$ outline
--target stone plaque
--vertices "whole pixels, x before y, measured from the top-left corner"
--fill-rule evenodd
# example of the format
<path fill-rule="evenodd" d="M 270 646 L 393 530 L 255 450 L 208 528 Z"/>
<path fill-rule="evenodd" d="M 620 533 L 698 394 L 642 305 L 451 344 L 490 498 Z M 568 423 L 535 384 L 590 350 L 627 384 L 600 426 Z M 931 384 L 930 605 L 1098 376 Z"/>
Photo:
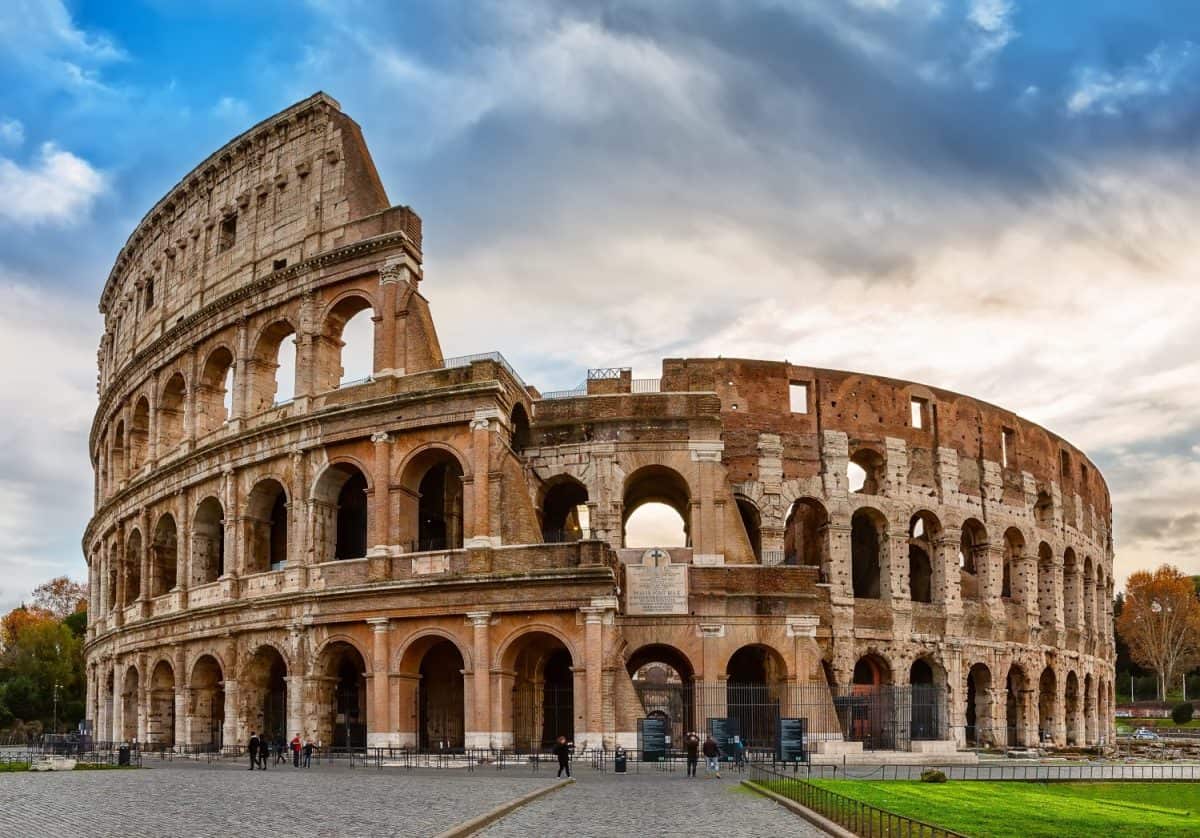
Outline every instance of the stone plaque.
<path fill-rule="evenodd" d="M 449 573 L 450 567 L 450 557 L 445 554 L 436 554 L 438 555 L 420 556 L 412 559 L 412 575 L 423 575 Z"/>
<path fill-rule="evenodd" d="M 688 614 L 687 564 L 672 564 L 669 553 L 664 549 L 654 548 L 644 552 L 641 564 L 630 564 L 626 566 L 626 614 L 636 615 Z"/>

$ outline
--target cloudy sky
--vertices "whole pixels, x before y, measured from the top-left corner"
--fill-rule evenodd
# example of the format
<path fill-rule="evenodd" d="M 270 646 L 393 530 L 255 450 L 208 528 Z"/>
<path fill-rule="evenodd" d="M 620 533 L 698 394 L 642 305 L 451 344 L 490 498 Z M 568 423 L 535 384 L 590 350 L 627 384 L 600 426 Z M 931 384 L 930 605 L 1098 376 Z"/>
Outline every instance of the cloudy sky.
<path fill-rule="evenodd" d="M 681 0 L 463 3 L 85 2 L 10 0 L 0 5 L 0 397 L 0 607 L 8 608 L 39 581 L 61 572 L 86 575 L 78 543 L 92 504 L 86 437 L 95 400 L 96 301 L 115 254 L 143 213 L 197 162 L 248 125 L 322 88 L 361 124 L 393 202 L 412 204 L 425 219 L 426 283 L 447 355 L 500 349 L 542 390 L 574 386 L 589 366 L 632 365 L 636 375 L 655 377 L 661 356 L 745 355 L 877 372 L 939 385 L 1011 407 L 1085 448 L 1100 465 L 1114 494 L 1119 575 L 1166 560 L 1200 573 L 1200 248 L 1200 13 L 1193 2 L 981 0 Z"/>

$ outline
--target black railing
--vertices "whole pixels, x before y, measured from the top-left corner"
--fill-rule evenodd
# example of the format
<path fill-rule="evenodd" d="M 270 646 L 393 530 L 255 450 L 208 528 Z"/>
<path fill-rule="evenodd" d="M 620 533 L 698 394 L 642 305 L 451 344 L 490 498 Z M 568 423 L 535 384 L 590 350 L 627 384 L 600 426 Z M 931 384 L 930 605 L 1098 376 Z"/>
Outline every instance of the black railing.
<path fill-rule="evenodd" d="M 872 838 L 879 836 L 904 836 L 908 838 L 967 838 L 964 834 L 886 810 L 759 765 L 752 765 L 751 770 L 751 782 L 811 810 L 857 835 Z"/>

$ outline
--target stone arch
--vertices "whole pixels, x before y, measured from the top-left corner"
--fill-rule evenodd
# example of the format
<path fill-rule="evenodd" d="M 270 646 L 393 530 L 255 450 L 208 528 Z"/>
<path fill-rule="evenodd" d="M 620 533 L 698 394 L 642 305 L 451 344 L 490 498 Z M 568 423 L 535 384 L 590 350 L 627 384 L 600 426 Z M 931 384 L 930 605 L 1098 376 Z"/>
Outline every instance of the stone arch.
<path fill-rule="evenodd" d="M 962 522 L 960 533 L 959 561 L 960 595 L 962 600 L 979 600 L 983 598 L 985 571 L 988 557 L 989 538 L 986 528 L 977 518 L 969 518 Z"/>
<path fill-rule="evenodd" d="M 380 316 L 373 299 L 360 289 L 349 289 L 336 296 L 326 308 L 321 317 L 321 330 L 316 342 L 317 350 L 315 354 L 316 367 L 314 378 L 317 392 L 327 392 L 347 383 L 343 354 L 347 343 L 343 339 L 346 326 L 362 312 L 370 311 L 372 319 L 377 321 Z M 368 377 L 378 366 L 373 359 Z M 360 378 L 353 374 L 367 370 L 349 370 L 353 378 Z"/>
<path fill-rule="evenodd" d="M 886 458 L 882 452 L 866 446 L 855 449 L 850 455 L 847 464 L 847 473 L 848 489 L 851 494 L 881 495 L 886 484 Z"/>
<path fill-rule="evenodd" d="M 344 634 L 328 637 L 321 645 L 315 659 L 314 669 L 318 679 L 316 709 L 318 740 L 337 748 L 360 748 L 366 745 L 369 702 L 366 677 L 369 671 L 369 658 L 354 640 Z"/>
<path fill-rule="evenodd" d="M 178 530 L 173 513 L 163 512 L 155 524 L 153 540 L 151 546 L 151 559 L 150 563 L 152 579 L 150 591 L 152 596 L 161 596 L 176 588 L 178 571 Z"/>
<path fill-rule="evenodd" d="M 760 642 L 743 645 L 734 650 L 725 663 L 725 701 L 727 717 L 733 720 L 742 739 L 747 746 L 757 748 L 770 747 L 776 738 L 778 721 L 788 676 L 788 668 L 785 656 L 769 644 Z"/>
<path fill-rule="evenodd" d="M 250 574 L 282 569 L 286 562 L 288 554 L 289 502 L 287 491 L 282 482 L 274 476 L 267 476 L 257 481 L 247 496 L 243 518 L 246 549 L 244 560 L 245 573 Z"/>
<path fill-rule="evenodd" d="M 644 505 L 655 504 L 668 507 L 678 515 L 682 525 L 685 546 L 690 546 L 692 539 L 690 515 L 691 488 L 686 478 L 677 470 L 661 464 L 650 464 L 637 469 L 625 478 L 622 494 L 622 544 L 626 546 L 677 546 L 673 545 L 630 545 L 627 535 L 627 526 L 632 516 Z"/>
<path fill-rule="evenodd" d="M 466 674 L 471 671 L 469 657 L 458 640 L 447 632 L 426 632 L 408 644 L 405 655 L 405 665 L 414 669 L 412 674 L 418 677 L 415 706 L 417 745 L 424 750 L 459 749 L 465 747 L 467 711 Z"/>
<path fill-rule="evenodd" d="M 421 660 L 431 647 L 444 641 L 449 642 L 456 647 L 463 661 L 464 667 L 469 671 L 473 670 L 473 652 L 470 643 L 452 631 L 441 627 L 429 626 L 415 630 L 402 641 L 393 655 L 393 663 L 394 671 L 408 675 L 418 674 Z"/>
<path fill-rule="evenodd" d="M 224 534 L 225 522 L 223 505 L 216 497 L 211 495 L 204 498 L 198 505 L 192 521 L 191 585 L 196 586 L 214 582 L 225 574 L 225 543 Z"/>
<path fill-rule="evenodd" d="M 187 387 L 186 380 L 181 372 L 176 371 L 166 381 L 159 397 L 156 413 L 157 443 L 157 454 L 160 459 L 167 456 L 179 448 L 184 439 L 184 421 L 187 397 Z"/>
<path fill-rule="evenodd" d="M 919 510 L 910 517 L 908 532 L 908 565 L 910 598 L 915 602 L 930 603 L 934 601 L 936 556 L 937 544 L 942 532 L 941 524 L 936 515 L 926 510 Z"/>
<path fill-rule="evenodd" d="M 1001 588 L 1001 597 L 1011 599 L 1015 602 L 1023 603 L 1025 590 L 1023 580 L 1016 578 L 1023 566 L 1022 561 L 1024 555 L 1026 542 L 1023 533 L 1017 527 L 1009 527 L 1004 534 L 1004 549 Z"/>
<path fill-rule="evenodd" d="M 791 505 L 785 520 L 784 535 L 784 564 L 822 567 L 827 576 L 829 563 L 828 536 L 829 515 L 825 507 L 819 500 L 809 497 L 799 497 Z"/>
<path fill-rule="evenodd" d="M 248 382 L 248 413 L 254 415 L 269 410 L 275 405 L 293 399 L 297 389 L 296 382 L 301 373 L 296 367 L 298 330 L 290 317 L 284 316 L 272 320 L 260 329 L 252 344 L 254 348 L 247 364 Z M 281 382 L 278 377 L 280 369 L 292 366 L 292 382 Z M 292 337 L 292 344 L 290 351 L 285 341 Z"/>
<path fill-rule="evenodd" d="M 140 674 L 138 668 L 135 664 L 130 664 L 125 670 L 122 679 L 122 722 L 121 739 L 125 742 L 134 742 L 138 739 L 139 727 L 138 715 L 140 704 Z"/>
<path fill-rule="evenodd" d="M 728 679 L 745 683 L 763 683 L 773 685 L 786 682 L 790 675 L 786 656 L 772 645 L 764 642 L 756 642 L 742 645 L 733 650 L 726 658 L 722 668 Z M 753 677 L 741 678 L 742 674 Z"/>
<path fill-rule="evenodd" d="M 563 474 L 550 479 L 544 486 L 540 505 L 542 538 L 544 543 L 577 541 L 585 536 L 587 527 L 590 522 L 587 507 L 589 497 L 587 487 L 573 476 Z"/>
<path fill-rule="evenodd" d="M 1057 675 L 1052 666 L 1048 665 L 1042 671 L 1039 679 L 1038 690 L 1038 728 L 1039 742 L 1053 742 L 1055 738 L 1054 734 L 1058 720 L 1054 719 L 1057 700 Z"/>
<path fill-rule="evenodd" d="M 756 561 L 761 563 L 763 558 L 762 551 L 761 514 L 757 506 L 750 498 L 740 494 L 735 494 L 734 498 L 742 525 L 752 554 Z"/>
<path fill-rule="evenodd" d="M 230 348 L 223 344 L 219 344 L 210 350 L 202 365 L 200 379 L 195 389 L 194 402 L 197 436 L 201 437 L 221 429 L 232 416 L 236 407 L 232 402 L 232 396 L 237 384 L 234 371 L 236 356 Z"/>
<path fill-rule="evenodd" d="M 852 684 L 856 687 L 875 687 L 890 686 L 893 682 L 893 673 L 891 664 L 883 654 L 874 651 L 870 651 L 858 658 L 855 663 L 852 678 Z"/>
<path fill-rule="evenodd" d="M 947 738 L 945 727 L 946 714 L 947 674 L 945 669 L 932 653 L 925 653 L 913 659 L 907 674 L 910 694 L 909 739 L 915 741 L 941 740 Z"/>
<path fill-rule="evenodd" d="M 693 663 L 687 654 L 676 646 L 663 643 L 646 643 L 621 656 L 621 662 L 632 683 L 639 709 L 639 718 L 659 718 L 667 725 L 667 731 L 674 742 L 682 742 L 685 735 L 702 727 L 704 721 L 697 718 L 695 692 L 697 688 Z"/>
<path fill-rule="evenodd" d="M 522 639 L 527 635 L 538 633 L 549 635 L 565 647 L 574 662 L 582 659 L 578 649 L 570 637 L 551 624 L 540 622 L 526 624 L 509 632 L 497 646 L 492 661 L 492 667 L 507 670 L 513 669 L 516 658 L 521 650 Z"/>
<path fill-rule="evenodd" d="M 505 690 L 503 683 L 498 698 L 501 708 L 501 721 L 511 725 L 514 745 L 518 750 L 543 750 L 551 746 L 557 737 L 564 736 L 570 741 L 575 733 L 575 665 L 581 660 L 562 634 L 548 626 L 535 624 L 523 627 L 511 633 L 497 650 L 497 658 L 505 672 L 511 672 L 511 688 Z"/>
<path fill-rule="evenodd" d="M 126 427 L 124 419 L 119 419 L 113 431 L 111 449 L 109 457 L 109 465 L 111 480 L 118 488 L 126 476 L 126 464 L 125 449 Z"/>
<path fill-rule="evenodd" d="M 150 669 L 150 702 L 146 715 L 146 740 L 149 744 L 163 748 L 171 748 L 175 746 L 175 668 L 166 658 L 160 658 Z"/>
<path fill-rule="evenodd" d="M 510 413 L 510 426 L 511 430 L 510 441 L 510 446 L 514 452 L 519 453 L 523 452 L 525 448 L 529 446 L 531 439 L 531 433 L 529 416 L 523 404 L 519 402 L 514 404 Z"/>
<path fill-rule="evenodd" d="M 1073 670 L 1069 670 L 1066 677 L 1064 691 L 1064 707 L 1067 744 L 1077 746 L 1083 744 L 1084 727 L 1083 723 L 1082 700 L 1078 674 Z"/>
<path fill-rule="evenodd" d="M 1029 690 L 1028 681 L 1022 666 L 1015 662 L 1010 665 L 1006 678 L 1005 697 L 1006 740 L 1009 747 L 1028 744 L 1026 730 L 1028 723 L 1027 717 L 1026 696 Z"/>
<path fill-rule="evenodd" d="M 367 493 L 372 489 L 367 470 L 350 458 L 340 458 L 327 463 L 314 482 L 310 495 L 313 513 L 313 541 L 317 562 L 359 558 L 364 557 L 367 553 L 370 515 Z"/>
<path fill-rule="evenodd" d="M 148 398 L 143 395 L 136 400 L 129 428 L 129 468 L 131 476 L 138 472 L 147 460 L 149 448 L 150 407 Z"/>
<path fill-rule="evenodd" d="M 188 723 L 188 744 L 218 750 L 222 747 L 224 722 L 224 664 L 215 652 L 207 651 L 198 654 L 193 662 L 188 682 L 189 690 Z"/>
<path fill-rule="evenodd" d="M 400 495 L 400 515 L 402 541 L 407 541 L 409 551 L 449 550 L 462 548 L 464 543 L 465 513 L 465 483 L 469 470 L 466 459 L 452 446 L 442 443 L 428 443 L 409 453 L 400 467 L 400 483 L 406 491 Z"/>
<path fill-rule="evenodd" d="M 141 562 L 143 554 L 143 538 L 140 529 L 135 527 L 126 535 L 124 560 L 125 568 L 125 586 L 122 607 L 128 607 L 141 596 Z"/>
<path fill-rule="evenodd" d="M 966 677 L 965 700 L 965 739 L 968 744 L 983 746 L 995 744 L 992 732 L 992 674 L 986 663 L 978 662 L 969 667 Z"/>
<path fill-rule="evenodd" d="M 280 739 L 287 739 L 287 679 L 291 673 L 287 655 L 276 645 L 268 641 L 262 641 L 255 645 L 252 652 L 245 657 L 238 680 L 239 696 L 241 702 L 240 725 L 247 733 L 256 732 L 274 742 Z"/>
<path fill-rule="evenodd" d="M 853 596 L 857 598 L 878 599 L 882 597 L 881 575 L 884 564 L 883 560 L 887 542 L 887 521 L 881 512 L 870 507 L 859 507 L 851 516 L 851 569 Z"/>

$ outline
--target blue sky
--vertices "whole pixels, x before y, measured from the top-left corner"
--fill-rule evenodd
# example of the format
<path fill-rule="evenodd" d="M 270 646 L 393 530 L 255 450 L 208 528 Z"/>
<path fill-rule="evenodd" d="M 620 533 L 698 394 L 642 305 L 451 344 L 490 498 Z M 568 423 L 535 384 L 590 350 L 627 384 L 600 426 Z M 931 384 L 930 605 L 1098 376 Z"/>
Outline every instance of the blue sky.
<path fill-rule="evenodd" d="M 628 365 L 650 378 L 664 355 L 743 355 L 878 372 L 944 386 L 1013 408 L 1081 445 L 1102 466 L 1117 506 L 1118 575 L 1166 560 L 1200 573 L 1200 288 L 1194 230 L 1200 228 L 1200 10 L 1192 2 L 1020 2 L 1016 0 L 770 0 L 436 3 L 8 2 L 0 8 L 0 396 L 0 607 L 7 607 L 52 574 L 85 575 L 78 541 L 92 504 L 86 435 L 95 401 L 96 301 L 114 256 L 145 210 L 207 154 L 256 121 L 322 88 L 361 124 L 393 202 L 413 205 L 426 221 L 427 283 L 446 354 L 500 349 L 543 390 L 573 386 L 588 366 Z"/>

